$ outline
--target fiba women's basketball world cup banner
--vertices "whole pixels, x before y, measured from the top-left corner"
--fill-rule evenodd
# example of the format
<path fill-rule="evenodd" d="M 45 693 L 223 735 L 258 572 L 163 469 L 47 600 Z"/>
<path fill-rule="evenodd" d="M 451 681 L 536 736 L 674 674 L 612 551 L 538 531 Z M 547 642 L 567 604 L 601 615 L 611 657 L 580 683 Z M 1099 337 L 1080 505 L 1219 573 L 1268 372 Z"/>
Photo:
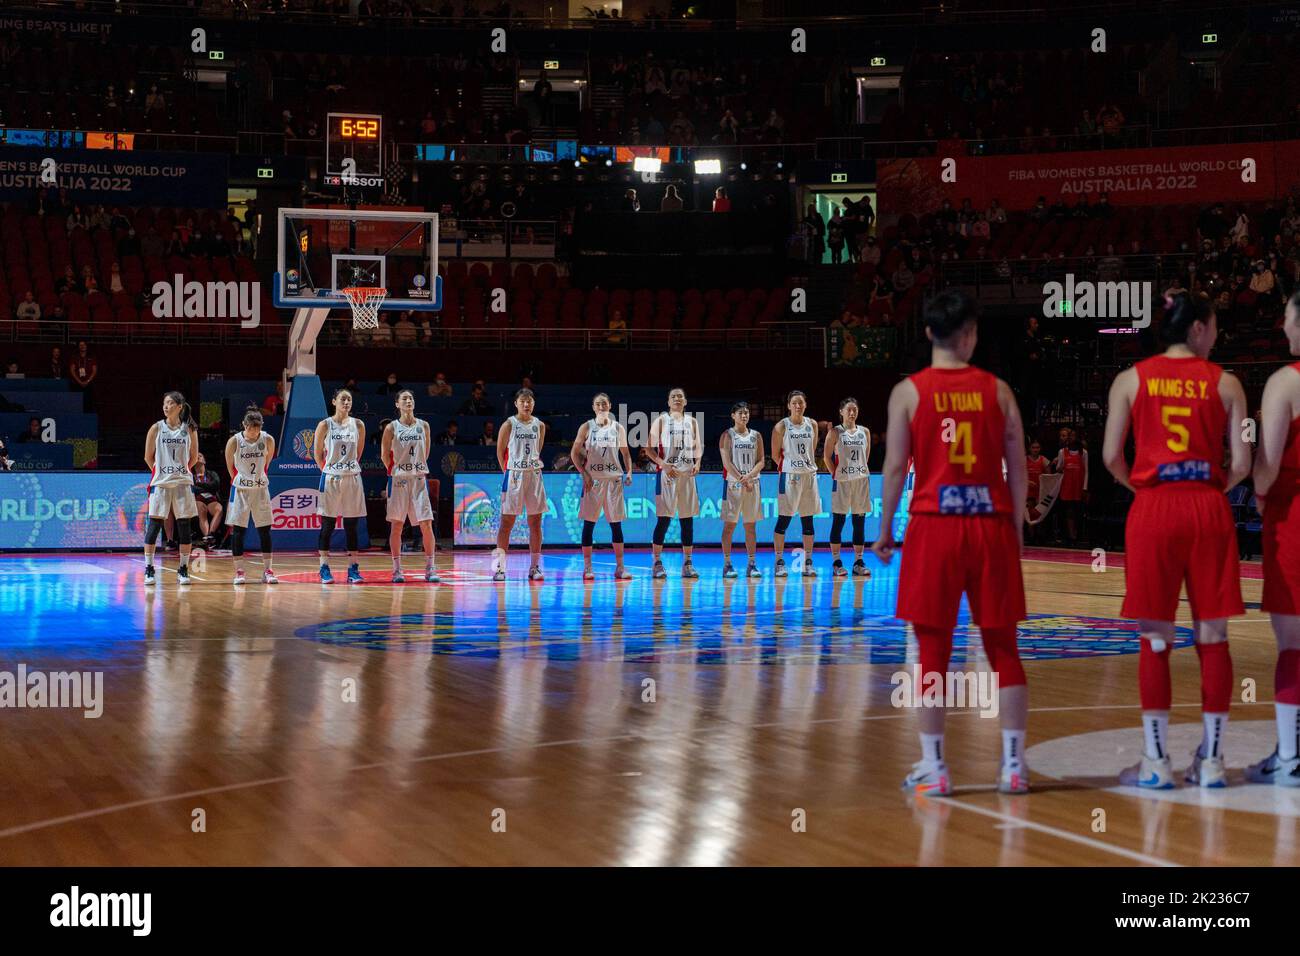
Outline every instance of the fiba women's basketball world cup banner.
<path fill-rule="evenodd" d="M 968 197 L 976 209 L 985 210 L 993 199 L 1009 210 L 1031 209 L 1041 195 L 1049 205 L 1062 198 L 1072 207 L 1084 195 L 1092 205 L 1105 192 L 1111 205 L 1145 205 L 1203 203 L 1209 197 L 1222 202 L 1254 202 L 1280 197 L 1300 175 L 1300 141 L 1165 148 L 986 156 L 945 155 L 942 147 L 936 156 L 879 162 L 878 196 L 880 209 L 888 214 L 921 216 L 938 210 L 943 199 L 950 199 L 955 209 Z"/>
<path fill-rule="evenodd" d="M 498 473 L 457 473 L 454 494 L 454 546 L 494 546 L 499 525 L 502 475 Z M 577 472 L 543 473 L 543 481 L 547 496 L 547 510 L 542 523 L 544 545 L 581 545 L 582 520 L 578 513 L 583 481 Z M 655 473 L 637 472 L 632 477 L 632 483 L 624 489 L 626 516 L 622 524 L 626 544 L 651 544 L 655 523 Z M 702 473 L 696 478 L 701 510 L 694 523 L 694 542 L 699 545 L 713 545 L 721 539 L 722 524 L 718 514 L 723 492 L 723 476 L 719 473 Z M 757 533 L 760 542 L 770 542 L 777 518 L 777 473 L 764 473 L 760 479 L 763 518 L 758 523 Z M 879 536 L 881 475 L 871 475 L 873 497 L 872 512 L 865 521 L 865 534 L 868 545 Z M 895 521 L 895 540 L 902 540 L 911 490 L 906 488 Z M 815 524 L 818 543 L 825 543 L 829 537 L 831 518 L 829 510 L 817 516 Z M 828 509 L 831 502 L 831 478 L 827 473 L 818 476 L 822 505 Z M 527 543 L 527 523 L 519 519 L 513 528 L 511 542 Z M 611 541 L 607 522 L 598 522 L 594 538 L 598 545 Z M 678 522 L 674 521 L 669 530 L 667 541 L 671 544 L 680 543 Z M 788 540 L 797 547 L 799 537 L 797 520 L 790 530 Z M 846 523 L 845 542 L 851 541 L 851 529 Z M 743 541 L 742 532 L 737 528 L 736 541 Z"/>
<path fill-rule="evenodd" d="M 70 149 L 0 146 L 0 202 L 31 202 L 39 188 L 66 188 L 72 201 L 104 204 L 109 207 L 147 204 L 207 208 L 217 208 L 226 206 L 228 178 L 228 158 L 222 154 L 172 153 L 125 150 Z"/>

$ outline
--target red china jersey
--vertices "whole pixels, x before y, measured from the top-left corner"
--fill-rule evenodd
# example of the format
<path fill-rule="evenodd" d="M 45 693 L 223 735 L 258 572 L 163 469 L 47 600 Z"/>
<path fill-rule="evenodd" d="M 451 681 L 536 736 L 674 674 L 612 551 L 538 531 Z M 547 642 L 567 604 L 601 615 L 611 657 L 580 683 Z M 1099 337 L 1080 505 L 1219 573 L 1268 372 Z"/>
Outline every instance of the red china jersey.
<path fill-rule="evenodd" d="M 1050 463 L 1043 455 L 1026 457 L 1026 465 L 1028 481 L 1027 492 L 1028 499 L 1036 502 L 1039 495 L 1039 479 L 1046 471 Z"/>
<path fill-rule="evenodd" d="M 920 396 L 910 428 L 915 477 L 910 513 L 970 515 L 1014 512 L 1003 470 L 1005 418 L 997 400 L 997 380 L 991 373 L 972 366 L 959 369 L 928 368 L 910 377 Z"/>
<path fill-rule="evenodd" d="M 1224 439 L 1227 414 L 1218 390 L 1222 369 L 1218 364 L 1195 357 L 1175 358 L 1159 355 L 1137 362 L 1138 388 L 1131 419 L 1136 451 L 1130 479 L 1135 488 L 1165 487 L 1175 483 L 1188 482 L 1223 488 L 1225 479 L 1223 471 Z"/>
<path fill-rule="evenodd" d="M 1300 415 L 1291 420 L 1284 451 L 1279 464 L 1279 472 L 1267 495 L 1267 500 L 1271 502 L 1291 499 L 1300 494 Z M 1300 362 L 1292 363 L 1292 368 L 1300 373 Z"/>

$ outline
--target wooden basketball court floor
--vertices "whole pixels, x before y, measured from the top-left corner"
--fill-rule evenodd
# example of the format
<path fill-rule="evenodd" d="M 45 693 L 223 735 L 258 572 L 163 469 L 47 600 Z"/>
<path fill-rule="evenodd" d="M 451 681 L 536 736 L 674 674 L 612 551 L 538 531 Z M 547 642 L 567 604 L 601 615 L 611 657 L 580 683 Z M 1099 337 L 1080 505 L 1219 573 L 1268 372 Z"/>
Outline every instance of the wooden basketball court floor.
<path fill-rule="evenodd" d="M 520 554 L 505 586 L 490 582 L 486 552 L 439 555 L 445 585 L 388 585 L 386 555 L 364 557 L 365 585 L 318 585 L 313 555 L 280 555 L 281 585 L 232 587 L 230 558 L 209 558 L 190 589 L 177 588 L 172 554 L 156 590 L 143 587 L 139 555 L 0 557 L 0 670 L 102 672 L 102 716 L 70 708 L 0 709 L 0 862 L 11 865 L 472 864 L 1190 865 L 1300 863 L 1300 792 L 1245 784 L 1240 769 L 1273 748 L 1273 637 L 1259 606 L 1258 566 L 1245 565 L 1247 612 L 1231 629 L 1236 678 L 1255 681 L 1257 701 L 1235 705 L 1226 749 L 1234 786 L 1207 794 L 1190 787 L 1154 795 L 1118 789 L 1115 774 L 1139 753 L 1135 634 L 1118 616 L 1123 585 L 1122 555 L 1099 574 L 1086 554 L 1028 551 L 1025 566 L 1031 617 L 1020 633 L 1031 695 L 1028 756 L 1036 789 L 1024 798 L 999 795 L 993 785 L 1000 744 L 998 723 L 971 710 L 949 715 L 947 750 L 958 793 L 950 799 L 909 798 L 898 785 L 917 753 L 914 712 L 891 706 L 892 677 L 916 658 L 904 628 L 891 617 L 897 569 L 874 562 L 870 580 L 831 579 L 824 553 L 817 579 L 774 579 L 723 581 L 717 551 L 697 554 L 700 580 L 682 581 L 670 552 L 668 581 L 652 581 L 646 551 L 628 554 L 635 581 L 616 585 L 609 552 L 597 552 L 598 581 L 584 585 L 577 552 L 551 553 L 544 584 L 527 584 Z M 1173 744 L 1180 773 L 1200 735 L 1198 667 L 1192 649 L 1174 652 Z M 953 667 L 985 667 L 973 629 L 959 633 Z"/>

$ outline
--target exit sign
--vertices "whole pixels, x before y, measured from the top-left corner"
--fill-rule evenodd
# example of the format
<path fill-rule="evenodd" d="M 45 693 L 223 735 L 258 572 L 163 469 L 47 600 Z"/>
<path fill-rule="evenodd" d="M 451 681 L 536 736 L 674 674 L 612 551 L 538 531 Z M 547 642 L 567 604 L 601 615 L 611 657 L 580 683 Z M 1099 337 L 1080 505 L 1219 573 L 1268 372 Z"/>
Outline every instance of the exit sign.
<path fill-rule="evenodd" d="M 557 60 L 545 60 L 543 66 L 545 70 L 553 71 L 560 69 L 560 62 Z"/>
<path fill-rule="evenodd" d="M 885 57 L 872 57 L 869 64 L 873 67 L 882 67 L 887 65 Z"/>
<path fill-rule="evenodd" d="M 209 52 L 209 60 L 224 60 L 224 51 L 213 50 Z"/>
<path fill-rule="evenodd" d="M 1209 33 L 1202 35 L 1202 44 L 1212 44 L 1217 43 L 1217 34 Z"/>
<path fill-rule="evenodd" d="M 831 173 L 831 183 L 848 183 L 848 173 Z"/>
<path fill-rule="evenodd" d="M 258 178 L 265 178 L 269 179 L 274 178 L 275 174 L 274 168 L 258 167 L 257 174 Z"/>

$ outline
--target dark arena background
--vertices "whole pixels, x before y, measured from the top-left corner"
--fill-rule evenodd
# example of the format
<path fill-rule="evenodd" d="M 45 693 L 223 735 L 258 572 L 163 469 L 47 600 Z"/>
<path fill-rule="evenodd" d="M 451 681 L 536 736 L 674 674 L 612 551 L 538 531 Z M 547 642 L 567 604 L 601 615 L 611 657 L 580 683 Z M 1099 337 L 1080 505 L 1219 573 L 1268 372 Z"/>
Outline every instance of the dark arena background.
<path fill-rule="evenodd" d="M 1242 382 L 1252 452 L 1267 379 L 1293 360 L 1283 320 L 1300 280 L 1300 5 L 1003 1 L 806 3 L 783 0 L 195 0 L 172 2 L 4 2 L 0 15 L 0 440 L 0 864 L 67 868 L 52 885 L 111 891 L 119 867 L 167 867 L 171 879 L 209 867 L 826 866 L 932 868 L 1045 868 L 1107 868 L 1106 889 L 1077 890 L 1098 926 L 1133 916 L 1268 923 L 1229 870 L 1200 887 L 1229 897 L 1173 909 L 1121 902 L 1146 867 L 1293 867 L 1300 863 L 1300 789 L 1255 782 L 1247 770 L 1278 745 L 1278 644 L 1263 601 L 1265 528 L 1250 476 L 1228 490 L 1245 612 L 1231 617 L 1232 715 L 1221 740 L 1227 786 L 1197 786 L 1182 775 L 1202 739 L 1201 678 L 1188 599 L 1175 614 L 1167 746 L 1177 778 L 1167 790 L 1121 784 L 1119 772 L 1143 758 L 1139 622 L 1125 616 L 1125 532 L 1132 496 L 1102 454 L 1113 379 L 1159 351 L 1165 299 L 1182 292 L 1214 306 L 1218 335 L 1210 356 Z M 915 631 L 896 611 L 914 479 L 885 522 L 890 392 L 932 362 L 925 306 L 943 290 L 966 293 L 980 306 L 973 363 L 1006 381 L 1023 424 L 1029 483 L 1020 559 L 1028 610 L 1015 633 L 1029 694 L 1020 766 L 1030 792 L 1006 792 L 995 680 L 980 626 L 962 601 L 949 668 L 970 678 L 971 699 L 948 703 L 945 793 L 899 789 L 919 757 L 920 659 Z M 584 558 L 585 473 L 598 392 L 629 445 L 621 527 L 601 517 Z M 870 436 L 860 549 L 841 517 L 842 566 L 831 552 L 836 457 L 825 454 L 849 396 Z M 753 569 L 737 526 L 728 575 L 720 540 L 739 485 L 720 444 L 741 401 L 763 444 Z M 793 432 L 811 423 L 816 513 L 774 552 Z M 680 422 L 695 433 L 697 516 L 657 529 L 657 505 L 680 480 L 659 467 Z M 250 406 L 276 451 L 251 471 L 249 497 L 267 496 L 274 585 L 263 576 L 268 557 L 225 460 L 262 440 L 243 426 Z M 428 502 L 436 552 L 428 581 L 420 522 L 401 524 L 397 581 L 387 515 L 399 498 Z M 527 517 L 497 543 L 522 456 L 542 557 L 530 558 Z M 404 394 L 428 429 L 405 465 L 385 457 L 401 440 Z M 323 518 L 342 482 L 356 482 L 358 510 L 325 519 L 331 554 L 318 556 Z M 344 388 L 359 430 L 350 449 L 334 414 Z M 915 566 L 936 590 L 961 568 Z M 151 501 L 175 508 L 152 528 Z"/>

